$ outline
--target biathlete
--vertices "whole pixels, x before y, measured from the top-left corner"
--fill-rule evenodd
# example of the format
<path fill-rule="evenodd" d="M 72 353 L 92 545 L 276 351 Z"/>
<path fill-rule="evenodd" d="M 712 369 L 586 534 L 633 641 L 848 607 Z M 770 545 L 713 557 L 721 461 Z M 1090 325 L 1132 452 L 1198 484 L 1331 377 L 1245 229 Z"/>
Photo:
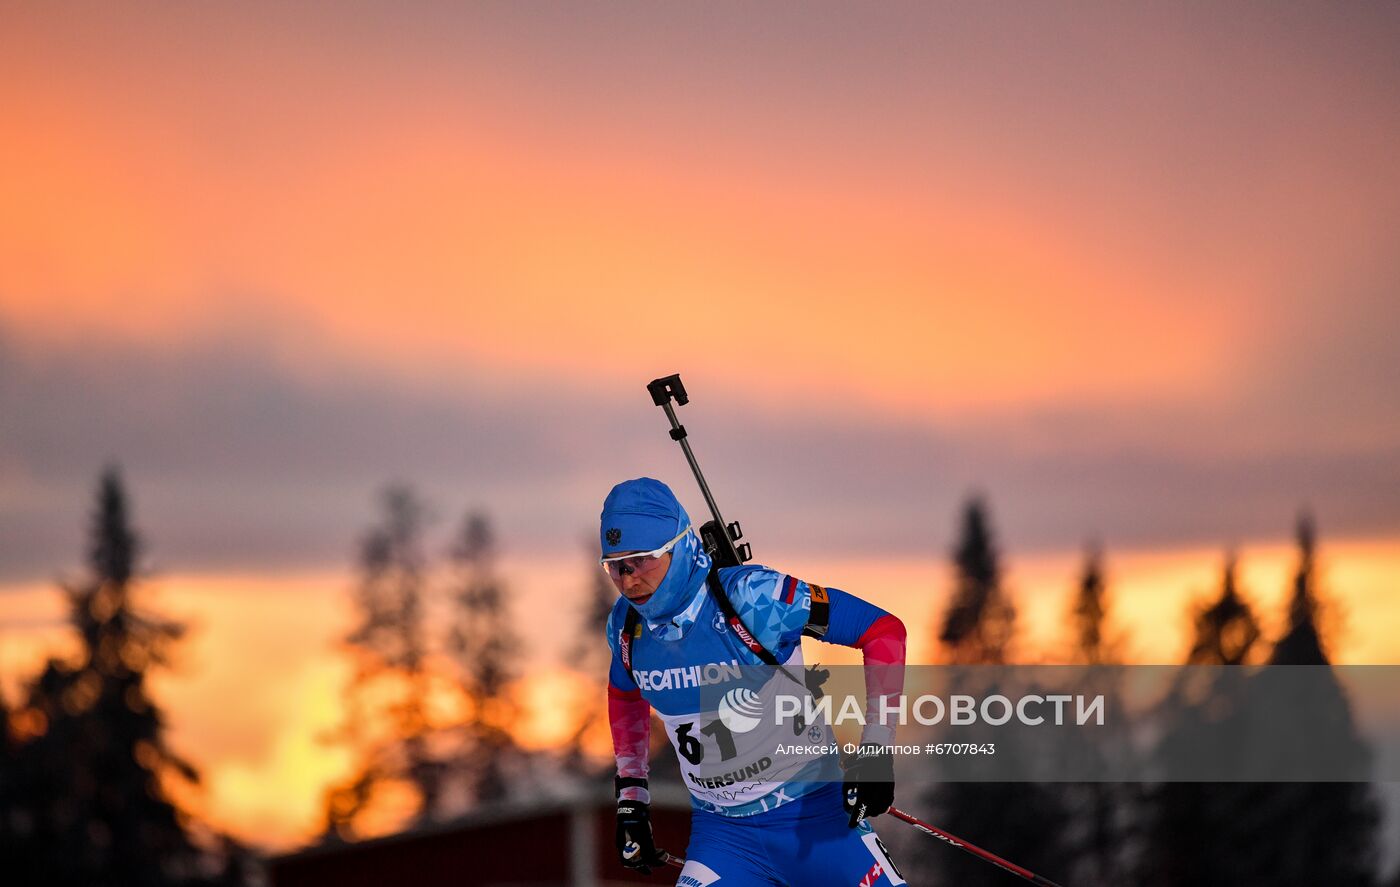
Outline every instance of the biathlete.
<path fill-rule="evenodd" d="M 892 727 L 878 722 L 879 700 L 902 693 L 907 631 L 898 618 L 853 595 L 751 564 L 714 570 L 684 509 L 666 484 L 644 477 L 614 486 L 604 502 L 600 524 L 601 562 L 621 595 L 608 617 L 607 636 L 612 652 L 608 692 L 610 721 L 617 766 L 617 848 L 624 866 L 649 874 L 667 861 L 653 840 L 649 811 L 648 748 L 651 710 L 655 709 L 676 751 L 682 776 L 692 796 L 692 827 L 678 887 L 769 885 L 868 887 L 905 884 L 866 819 L 884 813 L 893 802 Z M 843 772 L 829 726 L 755 715 L 780 692 L 808 693 L 801 644 L 803 634 L 862 650 L 865 665 L 867 717 L 858 754 Z M 745 676 L 756 672 L 772 676 L 755 691 Z"/>

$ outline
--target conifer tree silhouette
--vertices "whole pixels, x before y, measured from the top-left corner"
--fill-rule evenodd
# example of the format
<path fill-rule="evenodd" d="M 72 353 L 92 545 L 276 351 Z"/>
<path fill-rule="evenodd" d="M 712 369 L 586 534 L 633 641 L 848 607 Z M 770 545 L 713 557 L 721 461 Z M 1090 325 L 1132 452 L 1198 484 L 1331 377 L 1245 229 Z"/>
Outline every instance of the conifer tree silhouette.
<path fill-rule="evenodd" d="M 596 543 L 586 545 L 586 589 L 579 613 L 579 631 L 567 654 L 569 667 L 584 675 L 597 692 L 583 703 L 576 726 L 565 746 L 563 758 L 567 770 L 583 775 L 586 780 L 610 783 L 613 767 L 611 760 L 591 766 L 585 754 L 585 737 L 606 720 L 607 708 L 605 691 L 610 664 L 610 650 L 605 634 L 608 617 L 619 597 L 617 589 L 597 564 Z"/>
<path fill-rule="evenodd" d="M 1156 887 L 1176 887 L 1189 884 L 1210 887 L 1239 884 L 1238 856 L 1231 856 L 1230 833 L 1236 822 L 1238 797 L 1221 783 L 1183 782 L 1182 761 L 1202 759 L 1223 728 L 1218 723 L 1238 701 L 1243 677 L 1213 669 L 1187 669 L 1178 678 L 1162 711 L 1168 727 L 1155 752 L 1159 759 L 1175 762 L 1166 765 L 1165 782 L 1151 789 L 1145 818 L 1149 841 L 1140 860 L 1139 883 Z M 1239 595 L 1236 558 L 1232 550 L 1225 556 L 1219 597 L 1195 612 L 1192 641 L 1185 664 L 1189 666 L 1237 666 L 1249 660 L 1261 633 L 1251 607 Z"/>
<path fill-rule="evenodd" d="M 3 687 L 0 685 L 0 871 L 10 871 L 17 865 L 22 848 L 15 822 L 27 813 L 19 807 L 18 786 L 18 739 L 11 725 L 11 709 Z M 3 635 L 0 635 L 0 653 L 3 653 Z"/>
<path fill-rule="evenodd" d="M 497 571 L 498 546 L 489 520 L 483 513 L 471 512 L 464 517 L 451 552 L 456 577 L 453 593 L 454 615 L 448 645 L 458 664 L 459 679 L 470 709 L 464 728 L 466 742 L 456 765 L 465 777 L 466 789 L 475 803 L 503 799 L 509 792 L 511 770 L 523 757 L 509 730 L 518 712 L 509 690 L 516 676 L 514 662 L 520 652 L 520 642 L 514 630 L 504 587 Z"/>
<path fill-rule="evenodd" d="M 1058 791 L 1032 782 L 955 781 L 938 783 L 924 798 L 936 821 L 951 832 L 1038 872 L 1057 873 L 1065 867 L 1063 836 L 1065 814 Z M 973 497 L 963 509 L 959 538 L 952 553 L 955 572 L 953 593 L 938 636 L 949 662 L 961 666 L 1001 665 L 1009 662 L 1009 646 L 1014 636 L 1016 612 L 1002 584 L 1002 570 L 984 500 Z M 911 867 L 930 882 L 956 884 L 962 887 L 1004 887 L 1006 874 L 982 861 L 933 843 L 917 845 Z M 996 687 L 997 676 L 973 677 L 973 669 L 961 669 L 955 682 L 966 679 L 972 683 L 950 688 L 952 692 L 984 693 L 1008 691 L 1007 686 Z M 975 735 L 958 734 L 961 741 L 978 741 Z M 992 769 L 990 779 L 1000 778 L 1001 770 Z M 986 767 L 996 768 L 999 763 L 987 758 Z"/>
<path fill-rule="evenodd" d="M 948 653 L 949 660 L 954 663 L 996 664 L 1005 662 L 1015 623 L 1015 610 L 1003 588 L 1000 562 L 992 539 L 985 501 L 975 496 L 966 503 L 963 513 L 960 539 L 953 553 L 956 575 L 953 595 L 945 615 L 938 639 Z"/>
<path fill-rule="evenodd" d="M 1124 719 L 1120 641 L 1107 624 L 1110 603 L 1102 550 L 1096 543 L 1087 547 L 1069 614 L 1074 643 L 1071 662 L 1085 668 L 1079 691 L 1105 696 L 1107 710 L 1113 713 L 1106 725 L 1088 737 L 1067 739 L 1097 772 L 1133 772 L 1136 768 L 1130 726 Z M 1072 861 L 1066 881 L 1084 887 L 1114 887 L 1129 881 L 1130 850 L 1136 825 L 1134 817 L 1141 802 L 1141 790 L 1137 784 L 1096 781 L 1058 784 L 1050 788 L 1060 793 L 1069 815 L 1065 839 L 1067 855 Z"/>
<path fill-rule="evenodd" d="M 1375 883 L 1378 855 L 1376 843 L 1379 809 L 1369 781 L 1371 753 L 1358 734 L 1346 695 L 1330 662 L 1320 618 L 1325 608 L 1316 565 L 1316 530 L 1310 514 L 1300 514 L 1296 527 L 1298 558 L 1289 599 L 1286 631 L 1274 646 L 1267 669 L 1252 681 L 1251 745 L 1266 750 L 1270 765 L 1283 772 L 1303 772 L 1323 760 L 1341 766 L 1348 781 L 1268 783 L 1247 787 L 1242 806 L 1253 812 L 1244 822 L 1240 853 L 1249 861 L 1251 882 L 1293 887 L 1323 883 L 1340 887 L 1367 887 Z"/>
<path fill-rule="evenodd" d="M 442 786 L 441 766 L 429 746 L 428 692 L 428 643 L 425 612 L 429 566 L 423 537 L 430 519 L 428 507 L 410 486 L 393 483 L 380 496 L 381 518 L 362 538 L 358 554 L 360 578 L 354 593 L 357 621 L 343 643 L 356 664 L 346 695 L 347 718 L 331 739 L 349 745 L 361 758 L 357 771 L 347 781 L 328 790 L 326 798 L 326 837 L 345 839 L 358 837 L 356 821 L 373 803 L 376 791 L 395 782 L 411 785 L 419 794 L 419 817 L 430 818 L 438 808 Z"/>
<path fill-rule="evenodd" d="M 185 832 L 186 819 L 168 799 L 164 779 L 197 782 L 196 770 L 171 750 L 166 740 L 165 715 L 151 698 L 147 677 L 152 669 L 168 665 L 170 647 L 183 634 L 183 626 L 139 609 L 133 596 L 139 581 L 140 543 L 130 523 L 126 494 L 118 470 L 109 467 L 101 476 L 88 540 L 87 577 L 65 588 L 69 604 L 69 623 L 78 639 L 79 654 L 73 662 L 51 660 L 29 687 L 23 718 L 40 732 L 16 751 L 20 783 L 15 787 L 25 810 L 22 839 L 24 851 L 16 882 L 96 887 L 128 885 L 153 886 L 203 881 L 202 853 Z"/>

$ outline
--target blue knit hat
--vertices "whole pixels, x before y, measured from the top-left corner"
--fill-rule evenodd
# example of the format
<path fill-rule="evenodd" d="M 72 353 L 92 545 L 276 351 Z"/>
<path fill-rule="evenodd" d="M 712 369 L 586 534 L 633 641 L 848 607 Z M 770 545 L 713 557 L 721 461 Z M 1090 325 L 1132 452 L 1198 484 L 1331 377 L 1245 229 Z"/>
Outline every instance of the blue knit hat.
<path fill-rule="evenodd" d="M 623 482 L 613 487 L 605 500 L 600 518 L 600 546 L 604 557 L 627 551 L 651 551 L 666 545 L 690 523 L 688 514 L 667 485 L 657 480 L 644 477 Z"/>

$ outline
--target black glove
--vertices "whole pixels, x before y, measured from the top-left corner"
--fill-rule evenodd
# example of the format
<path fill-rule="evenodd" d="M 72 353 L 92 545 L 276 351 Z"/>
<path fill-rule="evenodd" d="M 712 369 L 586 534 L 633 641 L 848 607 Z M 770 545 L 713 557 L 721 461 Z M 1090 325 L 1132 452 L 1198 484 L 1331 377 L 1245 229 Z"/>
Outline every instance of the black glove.
<path fill-rule="evenodd" d="M 885 812 L 892 806 L 894 795 L 893 762 L 892 755 L 881 746 L 872 744 L 863 744 L 848 764 L 845 774 L 843 803 L 849 817 L 848 826 L 854 828 L 861 819 L 876 816 Z"/>
<path fill-rule="evenodd" d="M 622 866 L 650 875 L 652 866 L 660 866 L 665 864 L 668 855 L 656 847 L 654 842 L 648 804 L 639 801 L 619 800 L 617 806 L 616 844 Z"/>

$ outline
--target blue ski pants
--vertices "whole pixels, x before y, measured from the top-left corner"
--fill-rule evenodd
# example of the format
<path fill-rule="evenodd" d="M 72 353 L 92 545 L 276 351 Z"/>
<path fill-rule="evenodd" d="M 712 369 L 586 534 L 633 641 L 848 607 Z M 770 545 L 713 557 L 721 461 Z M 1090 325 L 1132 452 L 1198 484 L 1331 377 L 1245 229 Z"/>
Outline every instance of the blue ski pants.
<path fill-rule="evenodd" d="M 862 820 L 854 830 L 848 826 L 848 815 L 841 805 L 841 784 L 832 784 L 772 810 L 748 817 L 732 817 L 695 809 L 685 864 L 676 883 L 677 887 L 835 887 L 892 887 L 905 883 L 870 825 Z"/>

